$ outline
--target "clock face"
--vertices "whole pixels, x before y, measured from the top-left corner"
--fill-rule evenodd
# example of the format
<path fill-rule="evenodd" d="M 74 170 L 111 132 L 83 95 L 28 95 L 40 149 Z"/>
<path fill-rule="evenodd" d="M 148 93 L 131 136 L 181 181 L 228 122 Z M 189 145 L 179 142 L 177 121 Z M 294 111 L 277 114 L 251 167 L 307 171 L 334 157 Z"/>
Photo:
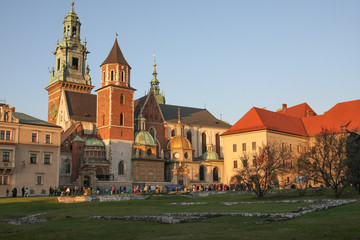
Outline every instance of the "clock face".
<path fill-rule="evenodd" d="M 180 157 L 180 153 L 175 153 L 174 156 L 175 159 L 179 159 Z"/>
<path fill-rule="evenodd" d="M 53 121 L 55 119 L 57 111 L 57 107 L 55 103 L 51 106 L 50 115 L 50 117 Z"/>

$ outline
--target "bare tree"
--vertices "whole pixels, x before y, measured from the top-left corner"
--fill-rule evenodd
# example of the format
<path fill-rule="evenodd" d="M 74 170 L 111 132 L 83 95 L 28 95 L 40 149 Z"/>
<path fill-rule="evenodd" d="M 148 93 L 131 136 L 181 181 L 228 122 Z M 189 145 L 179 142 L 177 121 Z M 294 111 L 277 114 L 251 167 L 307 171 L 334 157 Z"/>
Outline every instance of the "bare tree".
<path fill-rule="evenodd" d="M 285 171 L 287 167 L 287 163 L 291 157 L 290 151 L 285 148 L 280 146 L 280 144 L 268 144 L 260 148 L 257 152 L 252 155 L 246 154 L 245 152 L 241 158 L 244 167 L 239 171 L 238 176 L 241 180 L 242 184 L 246 185 L 250 189 L 259 197 L 263 197 L 267 193 L 269 189 L 279 187 L 279 183 L 278 176 L 282 175 Z"/>
<path fill-rule="evenodd" d="M 310 179 L 316 181 L 320 181 L 330 187 L 334 192 L 336 197 L 340 196 L 345 186 L 346 175 L 345 174 L 346 166 L 345 162 L 346 158 L 346 133 L 340 133 L 327 129 L 323 129 L 319 134 L 315 135 L 307 151 L 301 154 L 298 160 L 298 163 L 304 171 L 304 175 Z"/>

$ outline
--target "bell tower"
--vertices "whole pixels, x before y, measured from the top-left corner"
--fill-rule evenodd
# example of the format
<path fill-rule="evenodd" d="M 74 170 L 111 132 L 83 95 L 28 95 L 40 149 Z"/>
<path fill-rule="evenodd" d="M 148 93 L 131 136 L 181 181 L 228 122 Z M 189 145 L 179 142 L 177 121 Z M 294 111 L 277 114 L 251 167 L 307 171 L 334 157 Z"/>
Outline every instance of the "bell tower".
<path fill-rule="evenodd" d="M 81 24 L 74 10 L 74 4 L 72 1 L 71 5 L 71 9 L 67 16 L 64 18 L 62 30 L 63 34 L 61 42 L 57 41 L 55 51 L 52 52 L 55 56 L 55 65 L 50 72 L 50 76 L 49 85 L 45 88 L 48 92 L 48 121 L 55 124 L 58 113 L 59 106 L 62 90 L 86 93 L 90 93 L 94 86 L 91 85 L 90 69 L 86 63 L 87 55 L 89 52 L 86 47 L 86 37 L 82 44 L 80 36 L 80 28 Z"/>
<path fill-rule="evenodd" d="M 108 56 L 101 65 L 101 88 L 97 90 L 97 133 L 99 138 L 103 140 L 107 148 L 109 154 L 108 158 L 112 163 L 112 171 L 115 181 L 131 181 L 131 154 L 132 144 L 134 140 L 134 93 L 135 89 L 131 87 L 130 80 L 130 72 L 131 68 L 125 59 L 121 51 L 116 37 L 114 44 Z M 118 171 L 120 167 L 123 171 Z"/>

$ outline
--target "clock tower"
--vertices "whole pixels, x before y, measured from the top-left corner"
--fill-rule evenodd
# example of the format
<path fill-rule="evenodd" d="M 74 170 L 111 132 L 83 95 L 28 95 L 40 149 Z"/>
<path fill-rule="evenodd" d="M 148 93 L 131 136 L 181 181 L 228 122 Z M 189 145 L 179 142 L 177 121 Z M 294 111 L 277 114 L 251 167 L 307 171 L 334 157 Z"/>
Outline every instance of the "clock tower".
<path fill-rule="evenodd" d="M 58 112 L 61 97 L 63 91 L 70 91 L 90 94 L 94 86 L 91 85 L 91 79 L 89 74 L 90 70 L 88 65 L 86 65 L 87 54 L 89 53 L 86 47 L 86 37 L 82 44 L 80 36 L 80 28 L 81 24 L 74 10 L 74 3 L 72 2 L 72 6 L 70 11 L 63 21 L 63 34 L 61 42 L 57 41 L 56 47 L 53 53 L 55 56 L 55 65 L 50 72 L 50 76 L 49 85 L 45 88 L 48 92 L 48 121 L 54 124 L 57 122 Z"/>

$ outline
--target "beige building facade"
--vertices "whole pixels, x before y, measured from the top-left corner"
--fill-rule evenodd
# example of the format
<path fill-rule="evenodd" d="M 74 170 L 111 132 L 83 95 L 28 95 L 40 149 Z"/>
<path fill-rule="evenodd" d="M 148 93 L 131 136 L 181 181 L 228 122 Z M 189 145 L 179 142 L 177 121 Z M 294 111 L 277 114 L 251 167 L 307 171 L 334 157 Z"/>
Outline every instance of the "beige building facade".
<path fill-rule="evenodd" d="M 22 113 L 15 112 L 15 108 L 13 108 L 9 105 L 5 104 L 0 104 L 0 180 L 0 197 L 6 196 L 6 191 L 9 190 L 10 197 L 15 187 L 19 196 L 23 187 L 28 188 L 29 194 L 34 195 L 39 195 L 48 194 L 50 186 L 54 187 L 59 184 L 59 168 L 60 146 L 60 136 L 62 129 L 57 126 Z"/>

